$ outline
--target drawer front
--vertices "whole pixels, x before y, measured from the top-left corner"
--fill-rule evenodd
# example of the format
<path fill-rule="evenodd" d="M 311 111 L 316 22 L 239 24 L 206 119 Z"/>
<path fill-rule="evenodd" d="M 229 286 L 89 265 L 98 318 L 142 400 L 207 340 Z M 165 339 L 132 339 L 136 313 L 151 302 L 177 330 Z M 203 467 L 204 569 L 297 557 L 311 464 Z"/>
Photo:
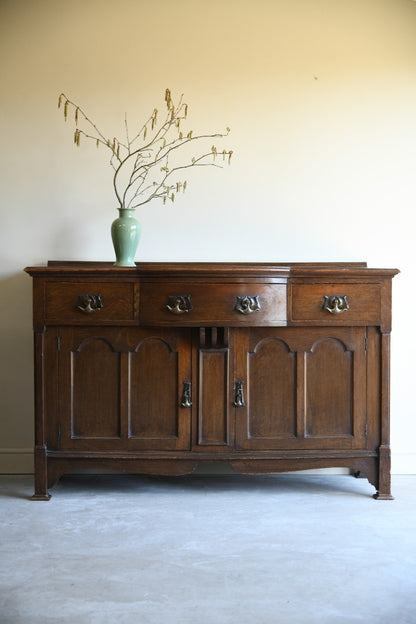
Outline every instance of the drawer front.
<path fill-rule="evenodd" d="M 96 282 L 87 280 L 80 282 L 48 282 L 45 286 L 45 315 L 47 323 L 103 324 L 113 322 L 134 321 L 137 317 L 137 288 L 134 282 Z"/>
<path fill-rule="evenodd" d="M 285 325 L 287 313 L 286 284 L 266 284 L 262 283 L 236 284 L 220 284 L 152 283 L 140 285 L 140 310 L 139 315 L 141 324 L 175 324 L 187 326 L 255 325 Z"/>
<path fill-rule="evenodd" d="M 332 324 L 349 325 L 353 323 L 364 324 L 377 324 L 380 320 L 381 313 L 380 284 L 350 284 L 346 283 L 334 284 L 318 283 L 320 284 L 292 284 L 292 312 L 291 316 L 293 321 L 312 321 L 322 324 Z"/>

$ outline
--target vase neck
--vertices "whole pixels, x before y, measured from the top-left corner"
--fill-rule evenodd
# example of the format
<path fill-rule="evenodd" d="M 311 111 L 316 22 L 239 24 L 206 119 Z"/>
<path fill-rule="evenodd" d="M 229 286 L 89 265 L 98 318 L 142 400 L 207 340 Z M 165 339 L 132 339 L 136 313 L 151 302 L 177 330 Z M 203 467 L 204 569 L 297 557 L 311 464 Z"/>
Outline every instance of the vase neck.
<path fill-rule="evenodd" d="M 120 215 L 125 215 L 125 216 L 129 215 L 133 215 L 135 211 L 135 208 L 131 208 L 119 207 L 118 210 Z"/>

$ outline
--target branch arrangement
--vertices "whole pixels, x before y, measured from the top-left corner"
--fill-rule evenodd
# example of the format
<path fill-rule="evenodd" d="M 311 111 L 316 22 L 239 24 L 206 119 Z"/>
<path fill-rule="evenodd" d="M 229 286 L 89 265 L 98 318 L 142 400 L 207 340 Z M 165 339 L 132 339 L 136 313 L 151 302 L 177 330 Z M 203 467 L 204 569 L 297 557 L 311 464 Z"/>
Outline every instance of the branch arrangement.
<path fill-rule="evenodd" d="M 121 141 L 117 137 L 107 138 L 79 106 L 72 101 L 62 92 L 59 97 L 58 107 L 63 109 L 65 122 L 68 118 L 70 109 L 74 111 L 75 130 L 74 135 L 74 142 L 76 146 L 80 145 L 82 137 L 93 140 L 98 149 L 101 145 L 111 151 L 110 164 L 114 171 L 113 186 L 120 208 L 136 208 L 158 198 L 162 199 L 164 204 L 168 198 L 173 202 L 177 193 L 186 191 L 187 180 L 173 180 L 173 175 L 193 167 L 212 166 L 221 167 L 220 161 L 230 163 L 233 152 L 225 149 L 219 152 L 214 144 L 210 150 L 189 157 L 185 160 L 181 159 L 186 151 L 185 147 L 193 148 L 196 142 L 226 137 L 231 130 L 227 127 L 225 133 L 194 134 L 193 130 L 183 131 L 182 126 L 188 115 L 188 106 L 181 97 L 176 106 L 173 101 L 170 90 L 166 89 L 165 93 L 166 115 L 160 126 L 158 126 L 158 110 L 154 109 L 149 118 L 131 138 L 126 115 L 124 120 L 125 138 Z"/>

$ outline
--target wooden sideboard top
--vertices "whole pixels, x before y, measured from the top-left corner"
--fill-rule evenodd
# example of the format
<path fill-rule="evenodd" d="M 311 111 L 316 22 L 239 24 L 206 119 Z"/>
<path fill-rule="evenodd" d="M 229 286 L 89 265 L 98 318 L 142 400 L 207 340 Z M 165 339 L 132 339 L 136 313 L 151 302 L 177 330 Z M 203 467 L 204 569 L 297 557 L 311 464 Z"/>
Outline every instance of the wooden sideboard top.
<path fill-rule="evenodd" d="M 216 278 L 238 276 L 254 277 L 299 278 L 311 276 L 324 278 L 334 276 L 356 278 L 391 278 L 399 273 L 399 269 L 373 268 L 368 267 L 366 262 L 281 262 L 277 263 L 263 262 L 138 262 L 136 267 L 114 267 L 113 262 L 67 261 L 48 261 L 47 265 L 26 267 L 25 271 L 33 277 L 74 275 L 87 277 L 92 276 L 153 277 L 164 275 L 175 276 Z"/>

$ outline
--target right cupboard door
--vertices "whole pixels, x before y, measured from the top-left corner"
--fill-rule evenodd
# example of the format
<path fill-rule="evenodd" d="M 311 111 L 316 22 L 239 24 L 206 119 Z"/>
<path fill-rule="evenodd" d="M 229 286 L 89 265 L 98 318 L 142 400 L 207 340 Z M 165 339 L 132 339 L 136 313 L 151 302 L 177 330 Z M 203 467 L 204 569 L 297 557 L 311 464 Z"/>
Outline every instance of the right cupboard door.
<path fill-rule="evenodd" d="M 328 449 L 339 450 L 360 448 L 365 449 L 367 432 L 366 415 L 366 329 L 362 327 L 342 327 L 286 328 L 249 328 L 239 330 L 236 342 L 235 391 L 240 396 L 236 404 L 236 447 L 243 450 L 304 449 Z"/>

